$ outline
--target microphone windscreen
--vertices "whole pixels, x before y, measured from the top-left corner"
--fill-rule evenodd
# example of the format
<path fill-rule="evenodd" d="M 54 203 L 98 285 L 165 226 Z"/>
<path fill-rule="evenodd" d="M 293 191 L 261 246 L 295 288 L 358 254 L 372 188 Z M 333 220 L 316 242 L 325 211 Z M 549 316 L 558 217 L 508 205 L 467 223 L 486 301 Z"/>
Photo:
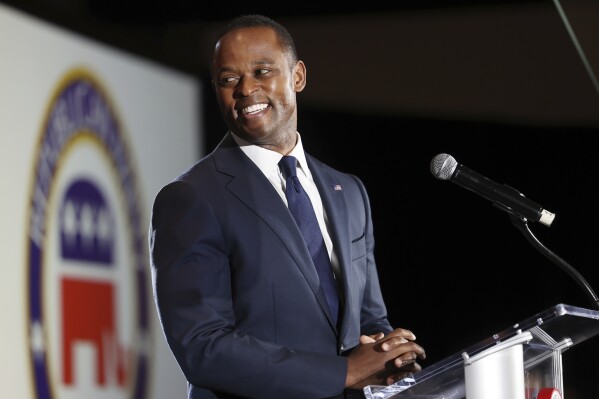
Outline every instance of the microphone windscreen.
<path fill-rule="evenodd" d="M 435 156 L 432 160 L 430 164 L 430 169 L 432 174 L 437 178 L 442 180 L 446 180 L 450 179 L 455 170 L 457 166 L 457 161 L 449 154 L 442 153 Z"/>

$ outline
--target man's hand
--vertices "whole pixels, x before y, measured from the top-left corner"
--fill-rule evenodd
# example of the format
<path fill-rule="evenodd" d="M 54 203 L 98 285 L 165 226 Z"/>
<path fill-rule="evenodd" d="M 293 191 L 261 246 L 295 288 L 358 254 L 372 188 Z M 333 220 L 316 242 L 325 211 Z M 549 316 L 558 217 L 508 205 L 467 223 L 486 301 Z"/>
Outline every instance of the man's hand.
<path fill-rule="evenodd" d="M 381 333 L 369 336 L 364 335 L 360 337 L 360 343 L 351 353 L 348 358 L 348 368 L 346 380 L 346 387 L 360 389 L 368 385 L 389 385 L 405 377 L 410 373 L 420 371 L 421 367 L 415 362 L 418 358 L 422 359 L 427 358 L 424 349 L 413 341 L 417 338 L 410 330 L 398 328 L 387 335 Z"/>

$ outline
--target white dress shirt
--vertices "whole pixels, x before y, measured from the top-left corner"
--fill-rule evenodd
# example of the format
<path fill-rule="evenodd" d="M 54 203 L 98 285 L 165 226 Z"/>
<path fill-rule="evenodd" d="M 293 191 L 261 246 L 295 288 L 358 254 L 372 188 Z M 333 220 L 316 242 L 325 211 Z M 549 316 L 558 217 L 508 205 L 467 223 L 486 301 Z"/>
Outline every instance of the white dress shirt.
<path fill-rule="evenodd" d="M 316 185 L 313 179 L 306 160 L 300 134 L 297 132 L 297 142 L 294 148 L 288 155 L 293 156 L 297 159 L 297 174 L 299 181 L 309 197 L 315 212 L 335 274 L 337 275 L 339 271 L 338 262 L 333 249 L 333 245 L 328 230 L 328 220 Z M 256 165 L 268 179 L 287 206 L 287 201 L 285 193 L 286 179 L 283 175 L 278 165 L 282 157 L 280 153 L 249 143 L 238 136 L 231 132 L 232 137 L 242 150 Z"/>

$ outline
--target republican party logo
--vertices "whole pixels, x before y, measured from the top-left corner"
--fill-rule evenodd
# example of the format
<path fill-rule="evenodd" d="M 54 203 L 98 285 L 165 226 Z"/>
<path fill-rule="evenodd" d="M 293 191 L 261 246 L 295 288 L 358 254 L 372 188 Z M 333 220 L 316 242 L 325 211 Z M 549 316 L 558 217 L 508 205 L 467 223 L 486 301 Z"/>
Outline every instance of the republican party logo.
<path fill-rule="evenodd" d="M 133 162 L 127 146 L 126 138 L 112 105 L 96 78 L 84 70 L 75 70 L 66 75 L 50 102 L 39 140 L 30 198 L 28 241 L 29 340 L 35 393 L 38 399 L 124 398 L 140 399 L 145 397 L 149 360 L 149 324 L 148 320 L 146 238 L 140 215 L 142 210 Z"/>

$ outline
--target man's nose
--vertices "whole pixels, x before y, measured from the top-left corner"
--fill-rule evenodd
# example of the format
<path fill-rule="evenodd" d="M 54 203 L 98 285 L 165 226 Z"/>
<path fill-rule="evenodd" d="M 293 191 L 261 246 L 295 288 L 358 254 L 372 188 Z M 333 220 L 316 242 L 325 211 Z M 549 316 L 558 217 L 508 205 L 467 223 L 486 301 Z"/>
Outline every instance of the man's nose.
<path fill-rule="evenodd" d="M 257 81 L 254 77 L 245 76 L 240 79 L 240 80 L 237 86 L 237 91 L 240 95 L 245 96 L 249 96 L 260 88 Z"/>

